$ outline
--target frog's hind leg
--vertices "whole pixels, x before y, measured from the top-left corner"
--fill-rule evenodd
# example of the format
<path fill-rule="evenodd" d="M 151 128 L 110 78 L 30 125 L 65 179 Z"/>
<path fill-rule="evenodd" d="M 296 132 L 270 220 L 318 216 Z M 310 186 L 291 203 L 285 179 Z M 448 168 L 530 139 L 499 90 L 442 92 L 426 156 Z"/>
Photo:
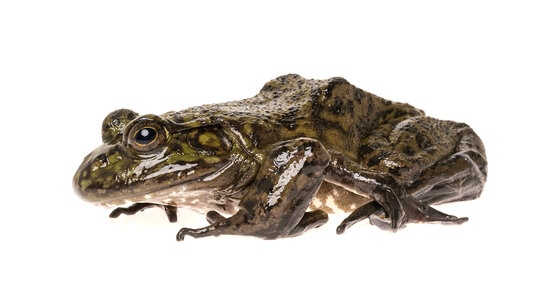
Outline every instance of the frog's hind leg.
<path fill-rule="evenodd" d="M 466 124 L 447 122 L 450 129 L 450 137 L 457 141 L 449 156 L 445 156 L 429 166 L 425 167 L 412 181 L 395 178 L 395 180 L 385 180 L 374 173 L 365 172 L 345 163 L 346 167 L 357 170 L 356 177 L 364 178 L 363 183 L 370 181 L 379 183 L 374 190 L 369 190 L 370 196 L 383 186 L 392 192 L 393 196 L 385 199 L 381 198 L 385 193 L 375 198 L 375 202 L 358 208 L 338 226 L 337 232 L 342 233 L 347 228 L 368 216 L 373 224 L 383 229 L 389 230 L 404 226 L 407 222 L 437 222 L 451 224 L 459 224 L 465 222 L 468 218 L 459 218 L 445 214 L 429 206 L 431 204 L 435 204 L 472 199 L 479 196 L 486 180 L 487 170 L 487 164 L 484 147 L 480 139 Z M 387 158 L 390 165 L 408 165 L 393 160 L 394 152 Z M 344 173 L 340 173 L 332 179 L 345 180 L 349 176 L 339 177 Z M 355 182 L 354 186 L 366 188 L 364 184 Z M 401 201 L 389 201 L 397 199 Z"/>
<path fill-rule="evenodd" d="M 256 178 L 239 204 L 239 210 L 233 216 L 226 218 L 213 211 L 206 216 L 210 225 L 199 229 L 182 228 L 177 235 L 177 240 L 183 240 L 186 235 L 195 237 L 216 236 L 224 234 L 247 235 L 270 239 L 293 236 L 298 235 L 309 229 L 317 227 L 325 223 L 328 218 L 324 211 L 318 210 L 306 212 L 309 205 L 319 188 L 325 175 L 325 170 L 330 160 L 330 156 L 326 149 L 316 140 L 304 138 L 299 138 L 277 144 L 266 157 L 261 166 Z"/>
<path fill-rule="evenodd" d="M 474 151 L 458 152 L 440 163 L 429 169 L 422 175 L 420 179 L 407 188 L 412 195 L 420 201 L 429 204 L 437 204 L 474 199 L 480 196 L 483 189 L 487 174 L 487 165 L 486 161 L 482 155 Z"/>
<path fill-rule="evenodd" d="M 440 204 L 458 201 L 463 201 L 478 198 L 482 191 L 487 177 L 487 162 L 483 145 L 480 139 L 469 127 L 465 127 L 463 131 L 461 132 L 462 136 L 457 148 L 457 152 L 450 156 L 440 161 L 423 172 L 417 181 L 406 187 L 407 192 L 411 195 L 419 202 L 421 207 L 427 206 L 429 211 L 425 212 L 424 218 L 412 220 L 414 221 L 433 222 L 440 222 L 450 224 L 460 224 L 468 220 L 468 218 L 456 218 L 442 213 L 429 206 L 431 204 Z M 390 221 L 384 217 L 383 209 L 369 216 L 371 223 L 381 228 L 390 229 Z"/>

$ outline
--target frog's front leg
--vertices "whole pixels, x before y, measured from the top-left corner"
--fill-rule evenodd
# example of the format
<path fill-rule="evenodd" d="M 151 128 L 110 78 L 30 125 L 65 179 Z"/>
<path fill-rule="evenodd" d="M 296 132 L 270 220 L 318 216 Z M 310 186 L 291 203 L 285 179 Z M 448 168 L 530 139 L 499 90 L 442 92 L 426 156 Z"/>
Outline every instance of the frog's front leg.
<path fill-rule="evenodd" d="M 327 222 L 327 214 L 322 211 L 305 212 L 323 181 L 325 170 L 330 160 L 330 156 L 325 148 L 316 140 L 305 138 L 299 138 L 293 140 L 282 142 L 275 146 L 265 159 L 254 181 L 239 205 L 239 211 L 233 216 L 226 218 L 214 212 L 208 212 L 207 218 L 211 225 L 198 229 L 182 228 L 177 235 L 177 240 L 183 240 L 186 234 L 195 237 L 216 236 L 223 234 L 248 235 L 269 239 L 298 235 L 311 228 L 317 227 Z"/>
<path fill-rule="evenodd" d="M 109 218 L 116 218 L 122 214 L 129 215 L 133 215 L 146 209 L 152 207 L 159 207 L 165 210 L 169 222 L 177 222 L 177 208 L 173 206 L 157 204 L 155 203 L 135 203 L 128 207 L 120 207 L 116 208 L 110 213 Z"/>

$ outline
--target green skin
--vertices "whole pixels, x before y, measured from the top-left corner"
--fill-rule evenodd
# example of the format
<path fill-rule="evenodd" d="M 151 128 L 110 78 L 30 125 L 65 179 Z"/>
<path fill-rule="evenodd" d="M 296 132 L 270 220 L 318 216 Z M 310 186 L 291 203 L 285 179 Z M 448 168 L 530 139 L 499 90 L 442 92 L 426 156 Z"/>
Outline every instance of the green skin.
<path fill-rule="evenodd" d="M 468 220 L 442 213 L 428 205 L 477 198 L 482 191 L 487 175 L 487 163 L 484 147 L 480 139 L 467 124 L 427 118 L 422 111 L 407 104 L 389 101 L 359 89 L 339 77 L 326 80 L 307 80 L 293 73 L 267 82 L 258 95 L 244 100 L 194 107 L 178 112 L 169 112 L 160 116 L 150 115 L 140 116 L 131 110 L 121 109 L 108 114 L 102 125 L 103 144 L 87 156 L 74 176 L 73 184 L 76 191 L 85 201 L 104 206 L 131 205 L 117 208 L 109 215 L 133 214 L 153 205 L 165 209 L 170 221 L 176 221 L 176 207 L 186 206 L 207 212 L 208 226 L 198 229 L 182 228 L 176 237 L 182 241 L 186 235 L 200 237 L 224 234 L 250 235 L 268 239 L 295 236 L 326 223 L 329 213 L 342 211 L 352 213 L 337 227 L 337 234 L 359 221 L 369 217 L 372 224 L 384 229 L 395 230 L 410 222 L 437 222 L 458 224 Z M 144 140 L 138 137 L 147 130 L 153 133 Z"/>

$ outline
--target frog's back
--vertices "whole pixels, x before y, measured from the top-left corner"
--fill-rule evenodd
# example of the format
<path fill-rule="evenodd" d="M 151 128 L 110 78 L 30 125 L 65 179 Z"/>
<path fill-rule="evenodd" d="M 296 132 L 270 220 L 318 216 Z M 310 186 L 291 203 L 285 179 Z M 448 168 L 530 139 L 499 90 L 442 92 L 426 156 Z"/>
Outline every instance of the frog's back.
<path fill-rule="evenodd" d="M 413 116 L 423 115 L 423 112 L 407 104 L 389 101 L 355 87 L 343 78 L 337 77 L 325 80 L 306 79 L 296 74 L 288 74 L 267 82 L 256 96 L 242 100 L 199 106 L 176 112 L 167 113 L 166 117 L 178 123 L 196 122 L 201 123 L 223 122 L 229 124 L 241 134 L 252 152 L 258 152 L 279 141 L 303 137 L 317 139 L 329 150 L 342 152 L 349 157 L 356 159 L 359 146 L 363 137 L 385 120 L 397 119 L 396 123 Z"/>

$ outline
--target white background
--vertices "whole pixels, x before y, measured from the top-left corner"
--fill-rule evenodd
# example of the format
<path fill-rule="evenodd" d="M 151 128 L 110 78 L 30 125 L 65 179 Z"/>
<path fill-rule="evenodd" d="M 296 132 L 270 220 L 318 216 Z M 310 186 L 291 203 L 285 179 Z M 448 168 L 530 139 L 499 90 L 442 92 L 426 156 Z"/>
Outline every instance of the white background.
<path fill-rule="evenodd" d="M 342 1 L 305 2 L 199 1 L 194 4 L 171 1 L 2 1 L 0 5 L 0 102 L 1 199 L 0 294 L 1 299 L 106 299 L 115 298 L 172 299 L 277 299 L 356 299 L 385 298 L 400 299 L 531 298 L 532 259 L 531 234 L 531 110 L 528 105 L 532 100 L 532 9 L 524 2 L 507 1 L 451 2 L 435 5 L 422 2 Z M 266 81 L 287 73 L 297 73 L 305 77 L 323 79 L 340 75 L 356 86 L 389 99 L 413 104 L 435 117 L 468 122 L 484 140 L 489 160 L 489 179 L 481 199 L 438 207 L 448 213 L 471 218 L 462 226 L 412 225 L 397 234 L 382 231 L 364 221 L 337 237 L 334 229 L 344 216 L 331 216 L 329 224 L 297 238 L 274 241 L 237 237 L 173 240 L 181 226 L 196 227 L 206 225 L 203 216 L 181 210 L 178 224 L 169 224 L 161 210 L 154 209 L 135 216 L 107 219 L 109 211 L 80 201 L 72 192 L 71 179 L 83 157 L 100 143 L 100 123 L 114 109 L 126 107 L 142 114 L 184 109 L 189 106 L 244 98 L 255 95 Z"/>

